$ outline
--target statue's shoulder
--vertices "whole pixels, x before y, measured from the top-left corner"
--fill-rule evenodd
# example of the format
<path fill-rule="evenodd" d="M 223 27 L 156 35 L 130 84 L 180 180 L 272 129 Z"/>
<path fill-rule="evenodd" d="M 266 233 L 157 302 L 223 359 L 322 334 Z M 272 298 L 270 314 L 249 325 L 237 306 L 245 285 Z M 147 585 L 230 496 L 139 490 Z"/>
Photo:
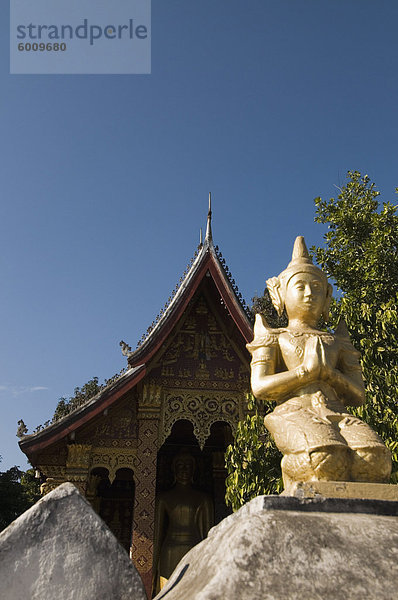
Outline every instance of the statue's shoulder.
<path fill-rule="evenodd" d="M 337 326 L 335 330 L 334 337 L 336 341 L 340 344 L 341 349 L 344 353 L 349 354 L 355 359 L 359 359 L 361 353 L 356 350 L 351 341 L 348 329 L 345 321 L 343 317 L 341 317 Z"/>
<path fill-rule="evenodd" d="M 275 329 L 270 327 L 267 322 L 265 317 L 261 313 L 257 313 L 255 317 L 254 330 L 254 338 L 252 342 L 246 346 L 249 351 L 252 351 L 258 348 L 263 347 L 270 347 L 279 345 L 279 336 L 285 329 Z"/>

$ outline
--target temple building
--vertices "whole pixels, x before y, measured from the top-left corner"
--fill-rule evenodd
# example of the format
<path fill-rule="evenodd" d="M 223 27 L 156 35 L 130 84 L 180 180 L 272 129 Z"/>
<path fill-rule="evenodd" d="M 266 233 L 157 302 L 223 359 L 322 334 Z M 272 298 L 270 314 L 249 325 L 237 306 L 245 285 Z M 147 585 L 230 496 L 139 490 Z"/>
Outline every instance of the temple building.
<path fill-rule="evenodd" d="M 224 501 L 225 483 L 224 452 L 231 441 L 238 422 L 246 413 L 246 393 L 249 389 L 250 356 L 245 346 L 253 337 L 248 311 L 217 246 L 213 244 L 211 224 L 211 207 L 209 209 L 205 239 L 200 243 L 191 262 L 166 306 L 133 351 L 126 343 L 121 342 L 122 351 L 127 359 L 127 368 L 95 396 L 66 416 L 35 434 L 23 436 L 19 445 L 32 464 L 46 480 L 43 486 L 45 492 L 66 481 L 73 482 L 88 499 L 129 553 L 145 584 L 149 597 L 152 592 L 154 541 L 155 508 L 157 496 L 174 485 L 173 459 L 182 448 L 193 456 L 195 461 L 194 487 L 212 498 L 215 524 L 229 513 Z"/>

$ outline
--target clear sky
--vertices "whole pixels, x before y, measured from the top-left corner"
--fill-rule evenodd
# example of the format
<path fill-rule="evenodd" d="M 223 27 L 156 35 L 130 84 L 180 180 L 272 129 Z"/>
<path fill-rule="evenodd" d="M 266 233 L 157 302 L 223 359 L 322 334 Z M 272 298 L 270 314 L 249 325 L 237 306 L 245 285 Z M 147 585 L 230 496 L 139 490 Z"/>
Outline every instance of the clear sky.
<path fill-rule="evenodd" d="M 118 344 L 122 338 L 133 347 L 164 304 L 198 244 L 200 227 L 205 225 L 208 191 L 213 192 L 213 236 L 246 300 L 263 291 L 265 279 L 278 273 L 288 263 L 295 235 L 304 234 L 309 245 L 322 243 L 323 227 L 314 223 L 314 198 L 336 196 L 348 169 L 369 174 L 382 193 L 381 200 L 395 201 L 398 155 L 398 1 L 390 0 L 152 0 L 152 74 L 114 76 L 9 75 L 9 9 L 7 0 L 0 0 L 0 171 L 1 175 L 0 262 L 1 283 L 0 436 L 1 471 L 15 464 L 27 467 L 16 441 L 17 420 L 23 418 L 31 431 L 52 416 L 57 401 L 94 376 L 107 379 L 126 365 Z"/>

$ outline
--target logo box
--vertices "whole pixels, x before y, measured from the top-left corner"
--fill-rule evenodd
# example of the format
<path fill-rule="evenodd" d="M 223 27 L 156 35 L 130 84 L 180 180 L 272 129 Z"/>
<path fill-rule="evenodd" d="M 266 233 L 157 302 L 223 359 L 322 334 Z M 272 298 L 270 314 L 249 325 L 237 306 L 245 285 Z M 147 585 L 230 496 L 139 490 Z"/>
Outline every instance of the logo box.
<path fill-rule="evenodd" d="M 96 0 L 10 0 L 10 73 L 15 74 L 149 74 L 151 70 L 151 7 L 150 0 L 108 0 L 100 3 Z"/>

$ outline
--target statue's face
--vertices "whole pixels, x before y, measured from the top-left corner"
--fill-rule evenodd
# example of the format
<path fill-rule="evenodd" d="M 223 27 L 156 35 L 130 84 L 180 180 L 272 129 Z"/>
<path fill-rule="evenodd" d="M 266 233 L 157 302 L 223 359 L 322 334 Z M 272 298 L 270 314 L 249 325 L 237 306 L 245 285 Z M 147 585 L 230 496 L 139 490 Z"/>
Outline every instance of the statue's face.
<path fill-rule="evenodd" d="M 314 273 L 306 272 L 295 274 L 289 281 L 286 289 L 285 300 L 285 307 L 289 319 L 299 319 L 305 322 L 312 323 L 317 323 L 322 313 L 326 299 L 326 291 L 323 280 Z"/>
<path fill-rule="evenodd" d="M 181 484 L 186 485 L 192 482 L 194 471 L 194 467 L 193 460 L 191 456 L 187 455 L 188 456 L 182 456 L 177 459 L 174 466 L 175 477 L 177 482 Z"/>

